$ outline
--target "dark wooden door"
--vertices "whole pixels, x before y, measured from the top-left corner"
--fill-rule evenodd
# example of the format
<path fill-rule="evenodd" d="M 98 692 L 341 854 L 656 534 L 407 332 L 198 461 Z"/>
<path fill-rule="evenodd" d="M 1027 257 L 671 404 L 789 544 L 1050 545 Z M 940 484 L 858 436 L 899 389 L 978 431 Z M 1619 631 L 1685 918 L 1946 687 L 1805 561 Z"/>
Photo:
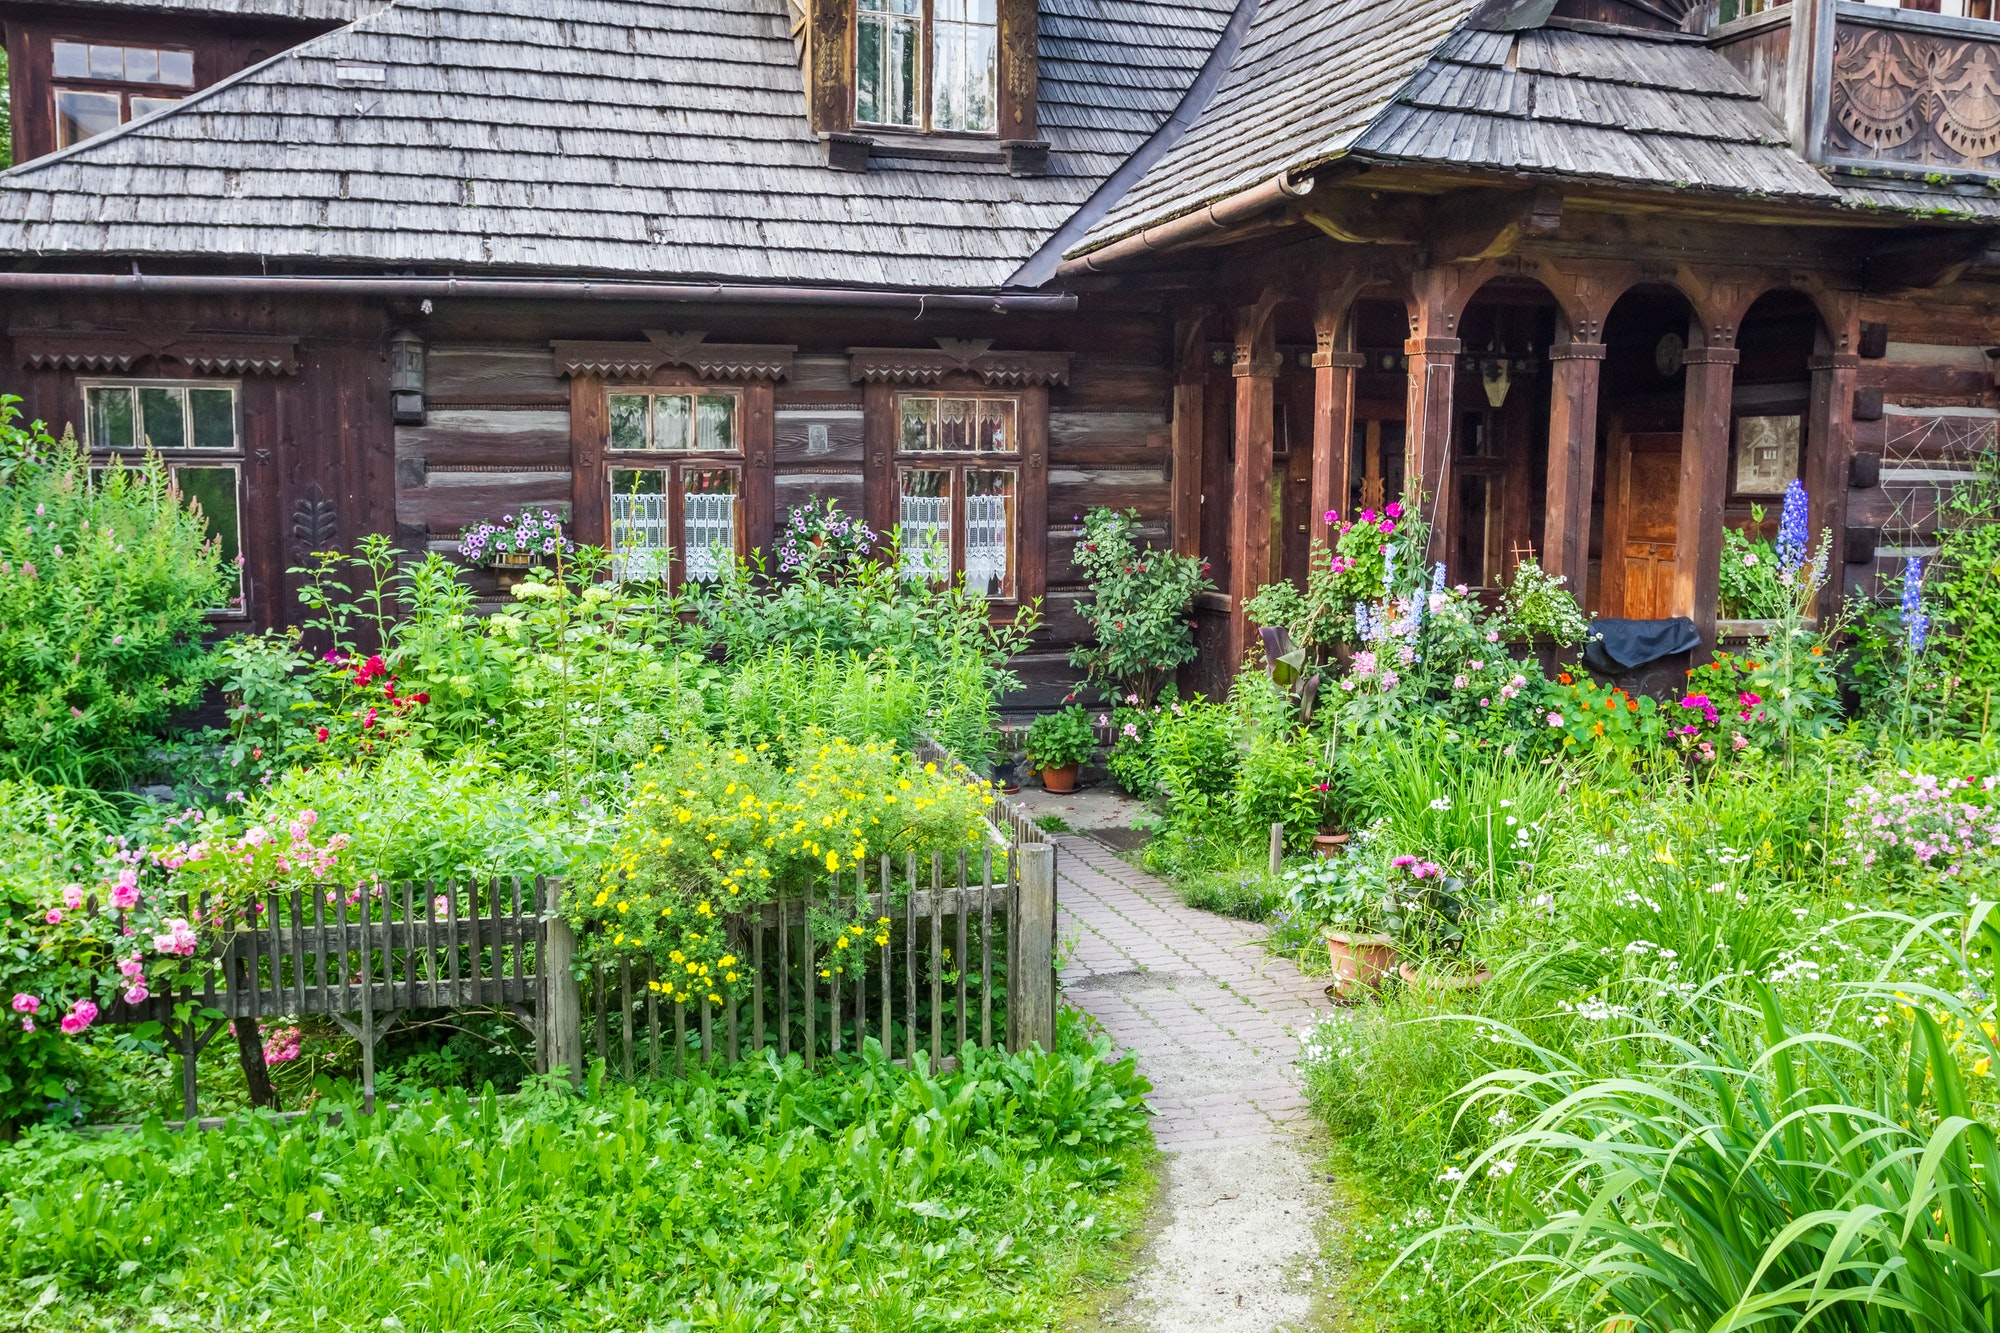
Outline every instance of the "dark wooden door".
<path fill-rule="evenodd" d="M 1655 619 L 1680 614 L 1673 606 L 1674 572 L 1678 546 L 1677 523 L 1682 435 L 1678 432 L 1614 433 L 1610 447 L 1604 571 L 1603 614 L 1636 619 Z"/>

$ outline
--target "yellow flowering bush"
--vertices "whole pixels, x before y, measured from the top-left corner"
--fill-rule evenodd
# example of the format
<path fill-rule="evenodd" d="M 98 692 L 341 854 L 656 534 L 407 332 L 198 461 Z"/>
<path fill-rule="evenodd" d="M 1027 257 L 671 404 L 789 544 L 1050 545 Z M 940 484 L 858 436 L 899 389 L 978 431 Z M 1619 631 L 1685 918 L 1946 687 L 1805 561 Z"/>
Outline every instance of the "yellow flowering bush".
<path fill-rule="evenodd" d="M 565 906 L 590 955 L 653 964 L 653 991 L 672 1002 L 720 1001 L 746 990 L 751 980 L 740 937 L 733 938 L 728 919 L 811 887 L 818 902 L 809 925 L 822 953 L 821 975 L 862 971 L 866 946 L 886 943 L 887 919 L 864 915 L 854 898 L 856 869 L 888 853 L 899 870 L 908 852 L 921 858 L 979 848 L 992 795 L 986 784 L 918 762 L 891 742 L 859 743 L 810 731 L 791 750 L 800 761 L 781 769 L 772 761 L 768 744 L 742 745 L 689 735 L 638 765 L 622 831 L 596 863 L 574 881 Z M 845 895 L 846 908 L 831 896 L 837 886 Z"/>

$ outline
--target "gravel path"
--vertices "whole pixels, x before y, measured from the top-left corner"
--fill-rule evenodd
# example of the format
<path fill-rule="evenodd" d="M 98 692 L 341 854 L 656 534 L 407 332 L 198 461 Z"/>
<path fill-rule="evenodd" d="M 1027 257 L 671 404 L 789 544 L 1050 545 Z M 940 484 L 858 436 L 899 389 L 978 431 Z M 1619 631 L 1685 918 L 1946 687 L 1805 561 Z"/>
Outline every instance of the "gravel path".
<path fill-rule="evenodd" d="M 1091 837 L 1056 835 L 1060 938 L 1075 949 L 1061 976 L 1067 1002 L 1095 1018 L 1154 1084 L 1155 1136 L 1166 1157 L 1163 1215 L 1127 1302 L 1101 1320 L 1107 1326 L 1179 1332 L 1256 1333 L 1305 1329 L 1312 1319 L 1325 1184 L 1309 1140 L 1310 1117 L 1295 1071 L 1299 1033 L 1331 1006 L 1318 983 L 1262 949 L 1263 927 L 1188 908 L 1170 886 L 1133 867 Z"/>

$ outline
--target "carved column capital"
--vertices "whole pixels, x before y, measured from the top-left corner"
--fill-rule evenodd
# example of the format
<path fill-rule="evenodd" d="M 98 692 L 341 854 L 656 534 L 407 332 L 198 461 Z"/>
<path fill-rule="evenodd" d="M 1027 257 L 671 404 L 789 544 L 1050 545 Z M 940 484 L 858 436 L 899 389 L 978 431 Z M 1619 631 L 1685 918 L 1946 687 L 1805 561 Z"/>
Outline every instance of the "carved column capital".
<path fill-rule="evenodd" d="M 1548 359 L 1552 361 L 1602 361 L 1607 355 L 1607 344 L 1586 341 L 1552 345 L 1548 352 Z"/>

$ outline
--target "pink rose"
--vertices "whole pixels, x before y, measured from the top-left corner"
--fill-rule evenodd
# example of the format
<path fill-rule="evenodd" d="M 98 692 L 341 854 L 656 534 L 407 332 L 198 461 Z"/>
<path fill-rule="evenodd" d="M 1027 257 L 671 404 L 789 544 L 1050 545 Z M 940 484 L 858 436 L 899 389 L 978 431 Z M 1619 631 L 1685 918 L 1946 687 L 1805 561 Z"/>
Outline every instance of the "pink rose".
<path fill-rule="evenodd" d="M 31 1015 L 37 1012 L 41 1004 L 40 998 L 32 994 L 24 993 L 16 993 L 11 1002 L 11 1007 L 15 1012 Z"/>
<path fill-rule="evenodd" d="M 71 884 L 64 887 L 61 893 L 64 907 L 70 910 L 75 910 L 83 907 L 84 895 L 80 885 Z"/>
<path fill-rule="evenodd" d="M 97 1005 L 88 998 L 77 1001 L 61 1021 L 61 1030 L 67 1035 L 74 1035 L 85 1030 L 93 1023 L 99 1012 Z"/>
<path fill-rule="evenodd" d="M 124 1001 L 130 1005 L 137 1005 L 149 999 L 150 993 L 146 985 L 142 980 L 134 983 L 124 994 Z"/>
<path fill-rule="evenodd" d="M 112 906 L 118 910 L 130 910 L 137 905 L 139 895 L 135 885 L 120 883 L 112 889 L 111 900 Z"/>
<path fill-rule="evenodd" d="M 59 924 L 62 919 L 62 912 L 57 909 L 50 909 L 45 916 L 45 920 L 47 924 L 54 925 Z"/>

